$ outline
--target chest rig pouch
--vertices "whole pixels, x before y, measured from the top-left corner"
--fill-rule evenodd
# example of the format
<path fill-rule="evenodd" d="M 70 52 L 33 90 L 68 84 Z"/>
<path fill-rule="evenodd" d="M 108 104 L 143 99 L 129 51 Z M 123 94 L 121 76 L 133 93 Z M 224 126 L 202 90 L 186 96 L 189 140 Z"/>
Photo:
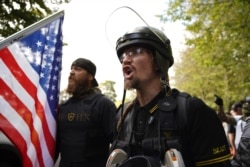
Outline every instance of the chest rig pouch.
<path fill-rule="evenodd" d="M 160 126 L 161 131 L 172 131 L 177 129 L 177 124 L 176 120 L 175 111 L 177 107 L 177 103 L 175 99 L 171 96 L 167 96 L 162 99 L 158 101 L 159 114 Z"/>

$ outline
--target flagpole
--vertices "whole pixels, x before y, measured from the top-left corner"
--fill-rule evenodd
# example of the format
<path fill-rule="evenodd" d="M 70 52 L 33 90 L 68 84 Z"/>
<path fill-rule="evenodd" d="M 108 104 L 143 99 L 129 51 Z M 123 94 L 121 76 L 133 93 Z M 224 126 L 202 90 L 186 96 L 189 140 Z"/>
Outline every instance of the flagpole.
<path fill-rule="evenodd" d="M 43 27 L 49 23 L 53 20 L 64 15 L 64 10 L 60 11 L 59 11 L 47 17 L 46 17 L 39 21 L 27 27 L 22 30 L 21 30 L 6 38 L 1 41 L 0 42 L 0 50 L 10 44 L 14 43 L 14 42 L 19 40 L 28 35 Z"/>

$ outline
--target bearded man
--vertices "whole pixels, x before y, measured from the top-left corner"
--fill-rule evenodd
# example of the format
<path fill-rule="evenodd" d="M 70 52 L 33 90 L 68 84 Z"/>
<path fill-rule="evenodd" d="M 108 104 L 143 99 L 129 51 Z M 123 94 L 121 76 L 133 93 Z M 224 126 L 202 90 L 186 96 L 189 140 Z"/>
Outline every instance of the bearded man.
<path fill-rule="evenodd" d="M 67 91 L 72 97 L 59 106 L 58 114 L 57 139 L 56 157 L 61 154 L 60 167 L 105 167 L 106 162 L 109 154 L 109 147 L 112 142 L 113 136 L 116 108 L 115 104 L 111 100 L 101 93 L 100 89 L 98 89 L 98 83 L 95 78 L 96 70 L 95 64 L 89 60 L 84 58 L 78 58 L 72 63 L 68 83 Z"/>

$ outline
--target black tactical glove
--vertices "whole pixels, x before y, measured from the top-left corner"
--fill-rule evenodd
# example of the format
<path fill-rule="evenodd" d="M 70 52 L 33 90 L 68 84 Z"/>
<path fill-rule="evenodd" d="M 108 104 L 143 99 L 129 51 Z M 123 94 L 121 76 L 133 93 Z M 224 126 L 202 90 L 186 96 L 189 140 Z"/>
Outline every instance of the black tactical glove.
<path fill-rule="evenodd" d="M 217 105 L 222 106 L 223 105 L 223 101 L 221 97 L 220 97 L 215 94 L 214 97 L 215 95 L 215 100 L 214 101 Z"/>

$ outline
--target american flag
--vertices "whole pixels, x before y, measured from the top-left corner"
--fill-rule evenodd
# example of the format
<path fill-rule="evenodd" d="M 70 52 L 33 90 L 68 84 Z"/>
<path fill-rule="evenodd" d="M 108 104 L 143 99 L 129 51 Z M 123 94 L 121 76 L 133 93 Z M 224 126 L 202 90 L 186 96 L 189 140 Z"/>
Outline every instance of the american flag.
<path fill-rule="evenodd" d="M 60 81 L 62 57 L 62 27 L 64 15 L 63 10 L 31 26 L 25 31 L 19 32 L 12 41 L 8 42 L 3 48 L 0 48 L 0 129 L 10 140 L 21 153 L 23 164 L 24 167 L 52 167 L 54 163 L 56 126 L 56 111 L 59 99 Z"/>

